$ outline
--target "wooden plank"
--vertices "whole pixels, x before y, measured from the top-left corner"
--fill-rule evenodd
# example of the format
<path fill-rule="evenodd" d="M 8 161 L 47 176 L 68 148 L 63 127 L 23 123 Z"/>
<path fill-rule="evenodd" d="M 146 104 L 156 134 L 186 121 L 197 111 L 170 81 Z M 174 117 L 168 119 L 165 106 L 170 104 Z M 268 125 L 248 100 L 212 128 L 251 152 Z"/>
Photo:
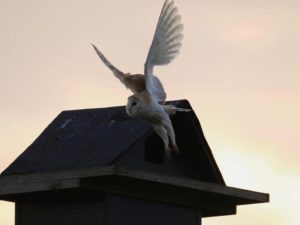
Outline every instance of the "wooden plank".
<path fill-rule="evenodd" d="M 196 180 L 175 177 L 151 173 L 143 171 L 135 171 L 113 166 L 107 167 L 99 167 L 76 170 L 60 171 L 45 173 L 40 173 L 25 175 L 17 175 L 4 177 L 0 177 L 0 196 L 5 195 L 30 192 L 31 191 L 45 191 L 65 188 L 63 183 L 68 181 L 72 183 L 68 188 L 77 188 L 79 185 L 78 180 L 86 178 L 93 178 L 93 182 L 102 180 L 109 176 L 113 176 L 131 180 L 138 181 L 138 185 L 142 185 L 143 182 L 148 184 L 167 185 L 174 187 L 179 187 L 182 189 L 187 189 L 190 193 L 191 191 L 214 194 L 217 196 L 222 196 L 227 198 L 227 202 L 233 199 L 235 204 L 243 204 L 267 202 L 269 201 L 269 196 L 268 194 L 245 190 L 212 183 L 204 182 Z"/>
<path fill-rule="evenodd" d="M 128 170 L 123 168 L 119 168 L 116 173 L 121 176 L 135 178 L 141 180 L 149 181 L 154 182 L 165 184 L 174 185 L 187 188 L 199 190 L 207 192 L 213 193 L 244 199 L 255 202 L 269 202 L 269 194 L 246 190 L 244 189 L 235 188 L 223 185 L 211 183 L 190 179 L 181 178 L 151 173 L 143 171 L 136 171 Z"/>
<path fill-rule="evenodd" d="M 68 179 L 86 177 L 102 176 L 115 174 L 117 169 L 115 166 L 107 166 L 103 167 L 97 167 L 78 169 L 72 170 L 68 170 L 49 172 L 38 173 L 28 174 L 19 175 L 5 176 L 0 176 L 0 187 L 4 185 L 15 184 L 22 184 L 40 182 L 52 180 L 57 180 Z"/>
<path fill-rule="evenodd" d="M 74 188 L 79 188 L 79 178 L 84 177 L 102 176 L 107 175 L 115 174 L 115 166 L 108 166 L 106 167 L 100 167 L 90 168 L 75 170 L 71 170 L 50 172 L 29 174 L 24 175 L 2 176 L 0 178 L 0 200 L 1 196 L 8 195 L 24 193 L 39 191 L 48 191 L 61 189 Z"/>
<path fill-rule="evenodd" d="M 55 180 L 35 182 L 33 183 L 12 184 L 1 186 L 0 187 L 0 199 L 1 197 L 2 196 L 16 194 L 23 194 L 35 192 L 47 191 L 62 190 L 64 189 L 79 188 L 80 184 L 80 183 L 79 179 L 68 179 L 64 180 Z"/>
<path fill-rule="evenodd" d="M 210 216 L 225 215 L 231 215 L 236 213 L 236 205 L 230 202 L 230 203 L 219 201 L 212 200 L 208 198 L 210 196 L 201 194 L 199 191 L 196 193 L 189 190 L 184 190 L 183 188 L 167 185 L 168 186 L 145 182 L 142 185 L 138 180 L 130 179 L 125 179 L 119 176 L 112 176 L 102 179 L 82 179 L 80 185 L 82 189 L 97 191 L 114 194 L 126 196 L 164 203 L 166 203 L 195 208 L 200 208 L 203 213 L 204 217 Z"/>

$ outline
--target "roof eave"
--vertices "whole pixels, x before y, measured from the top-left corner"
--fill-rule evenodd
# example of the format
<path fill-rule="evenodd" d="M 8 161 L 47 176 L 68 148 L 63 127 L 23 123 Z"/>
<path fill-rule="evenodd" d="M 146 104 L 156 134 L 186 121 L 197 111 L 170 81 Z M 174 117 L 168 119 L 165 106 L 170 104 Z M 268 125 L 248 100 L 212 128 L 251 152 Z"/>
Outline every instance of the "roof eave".
<path fill-rule="evenodd" d="M 0 177 L 0 199 L 11 201 L 15 201 L 27 196 L 42 195 L 47 197 L 47 193 L 54 192 L 63 192 L 71 190 L 77 190 L 83 193 L 87 193 L 92 191 L 96 192 L 118 194 L 150 200 L 163 202 L 198 208 L 203 211 L 203 216 L 209 216 L 228 215 L 235 214 L 237 205 L 268 202 L 270 198 L 268 194 L 230 187 L 223 185 L 199 181 L 191 179 L 181 178 L 141 171 L 135 171 L 115 166 L 107 166 L 105 167 L 98 167 L 85 169 L 60 171 L 45 173 L 41 173 L 22 175 L 4 176 Z"/>

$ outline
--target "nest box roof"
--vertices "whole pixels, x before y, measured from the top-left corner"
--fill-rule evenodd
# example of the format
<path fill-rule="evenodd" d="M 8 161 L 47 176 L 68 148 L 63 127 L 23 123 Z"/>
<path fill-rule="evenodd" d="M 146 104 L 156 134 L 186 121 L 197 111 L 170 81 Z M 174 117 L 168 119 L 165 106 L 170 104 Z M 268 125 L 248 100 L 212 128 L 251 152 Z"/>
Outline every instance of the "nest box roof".
<path fill-rule="evenodd" d="M 218 168 L 211 151 L 205 139 L 199 122 L 194 112 L 182 113 L 178 113 L 171 117 L 175 131 L 178 145 L 181 151 L 180 156 L 174 156 L 172 162 L 166 162 L 163 158 L 164 151 L 162 142 L 159 137 L 155 134 L 150 124 L 142 120 L 134 119 L 130 118 L 126 113 L 124 106 L 107 108 L 64 111 L 58 115 L 33 143 L 1 174 L 3 175 L 26 174 L 31 173 L 46 172 L 70 169 L 77 169 L 111 165 L 120 163 L 132 166 L 136 164 L 135 169 L 143 169 L 156 170 L 156 172 L 166 172 L 210 182 L 225 184 Z M 179 107 L 188 108 L 192 109 L 188 101 L 184 100 L 168 102 Z M 136 156 L 142 153 L 141 160 Z M 129 153 L 136 150 L 135 154 Z M 140 162 L 146 160 L 146 164 Z M 137 144 L 140 148 L 137 150 Z"/>
<path fill-rule="evenodd" d="M 60 114 L 40 135 L 0 176 L 0 199 L 12 201 L 49 201 L 56 199 L 68 201 L 68 199 L 89 198 L 94 199 L 108 193 L 141 198 L 148 200 L 199 208 L 205 216 L 236 214 L 236 205 L 266 202 L 269 200 L 269 195 L 230 187 L 226 186 L 210 149 L 205 139 L 199 122 L 194 112 L 178 113 L 171 117 L 180 151 L 180 155 L 173 155 L 171 159 L 164 158 L 164 146 L 160 138 L 155 134 L 151 125 L 144 121 L 130 118 L 126 115 L 125 106 L 108 108 L 65 111 Z M 192 109 L 187 100 L 168 102 L 179 107 Z"/>

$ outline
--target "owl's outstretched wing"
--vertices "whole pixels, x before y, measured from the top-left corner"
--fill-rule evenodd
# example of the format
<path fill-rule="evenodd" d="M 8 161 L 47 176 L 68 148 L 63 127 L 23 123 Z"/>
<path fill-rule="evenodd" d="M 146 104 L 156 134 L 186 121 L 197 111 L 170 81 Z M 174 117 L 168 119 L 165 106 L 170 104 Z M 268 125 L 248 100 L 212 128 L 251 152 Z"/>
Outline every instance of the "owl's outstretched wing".
<path fill-rule="evenodd" d="M 173 0 L 170 2 L 166 0 L 163 6 L 156 28 L 153 40 L 150 48 L 148 54 L 145 65 L 146 87 L 148 91 L 152 96 L 160 102 L 165 100 L 166 96 L 165 92 L 161 83 L 157 81 L 159 79 L 155 79 L 153 73 L 153 67 L 156 65 L 165 65 L 170 63 L 179 53 L 181 46 L 181 42 L 183 38 L 182 29 L 183 31 L 183 26 L 181 23 L 181 18 L 175 5 Z"/>
<path fill-rule="evenodd" d="M 125 74 L 119 70 L 109 62 L 109 61 L 102 53 L 94 44 L 91 44 L 95 50 L 97 54 L 102 61 L 113 73 L 123 84 L 124 82 Z"/>
<path fill-rule="evenodd" d="M 92 45 L 96 52 L 99 57 L 104 64 L 112 71 L 116 78 L 117 78 L 124 84 L 126 88 L 130 89 L 134 94 L 144 91 L 145 87 L 145 82 L 144 75 L 139 74 L 131 75 L 127 73 L 126 74 L 121 71 L 111 64 L 109 61 L 103 54 L 96 46 L 92 44 Z"/>

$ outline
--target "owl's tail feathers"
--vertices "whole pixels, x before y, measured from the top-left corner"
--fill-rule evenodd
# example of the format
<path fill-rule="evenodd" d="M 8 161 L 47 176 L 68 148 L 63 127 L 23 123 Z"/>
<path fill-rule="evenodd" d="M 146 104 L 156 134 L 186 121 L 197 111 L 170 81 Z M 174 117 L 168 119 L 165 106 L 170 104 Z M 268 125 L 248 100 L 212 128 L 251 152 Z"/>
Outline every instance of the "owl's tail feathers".
<path fill-rule="evenodd" d="M 113 73 L 122 83 L 124 83 L 124 79 L 126 75 L 122 72 L 119 70 L 109 62 L 109 61 L 102 53 L 94 44 L 91 44 L 95 50 L 97 54 L 102 61 Z"/>
<path fill-rule="evenodd" d="M 192 109 L 180 108 L 173 105 L 165 105 L 163 106 L 165 111 L 166 112 L 170 115 L 173 115 L 177 113 L 175 112 L 190 112 L 191 110 Z"/>

